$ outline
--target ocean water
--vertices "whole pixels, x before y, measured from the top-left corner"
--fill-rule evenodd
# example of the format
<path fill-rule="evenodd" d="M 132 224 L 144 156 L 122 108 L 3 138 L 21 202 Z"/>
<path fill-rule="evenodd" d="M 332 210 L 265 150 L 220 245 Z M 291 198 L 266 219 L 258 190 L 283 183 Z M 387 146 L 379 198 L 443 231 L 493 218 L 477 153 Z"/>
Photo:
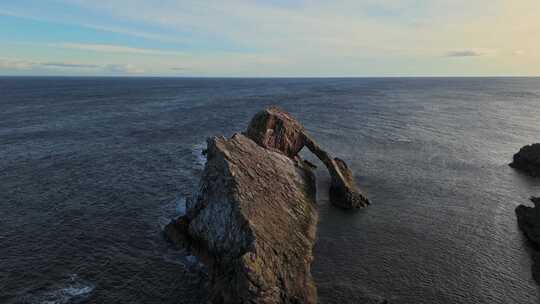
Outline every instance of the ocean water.
<path fill-rule="evenodd" d="M 319 290 L 320 303 L 359 303 L 365 296 L 386 298 L 391 303 L 540 303 L 540 287 L 532 281 L 530 245 L 517 228 L 514 208 L 540 192 L 540 181 L 521 174 L 506 166 L 521 146 L 540 141 L 540 78 L 252 79 L 30 78 L 0 78 L 0 303 L 198 303 L 205 290 L 198 260 L 170 247 L 161 235 L 164 223 L 184 210 L 184 198 L 195 189 L 205 162 L 200 153 L 208 136 L 228 135 L 244 130 L 253 114 L 267 105 L 279 105 L 297 117 L 321 146 L 349 162 L 358 184 L 373 202 L 368 209 L 349 213 L 329 206 L 327 193 L 329 177 L 320 163 L 317 171 L 320 220 L 312 272 Z"/>

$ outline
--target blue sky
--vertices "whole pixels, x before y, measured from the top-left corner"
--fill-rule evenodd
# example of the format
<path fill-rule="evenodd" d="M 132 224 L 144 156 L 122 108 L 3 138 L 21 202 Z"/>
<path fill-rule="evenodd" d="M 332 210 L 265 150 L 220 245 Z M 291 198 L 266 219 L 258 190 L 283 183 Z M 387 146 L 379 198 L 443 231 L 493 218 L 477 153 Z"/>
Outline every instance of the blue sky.
<path fill-rule="evenodd" d="M 530 76 L 540 75 L 539 41 L 540 25 L 537 15 L 540 10 L 540 1 L 534 0 L 382 0 L 308 1 L 294 0 L 216 1 L 82 0 L 19 0 L 0 2 L 0 75 L 213 76 L 265 77 L 270 76 L 501 76 L 509 75 Z"/>

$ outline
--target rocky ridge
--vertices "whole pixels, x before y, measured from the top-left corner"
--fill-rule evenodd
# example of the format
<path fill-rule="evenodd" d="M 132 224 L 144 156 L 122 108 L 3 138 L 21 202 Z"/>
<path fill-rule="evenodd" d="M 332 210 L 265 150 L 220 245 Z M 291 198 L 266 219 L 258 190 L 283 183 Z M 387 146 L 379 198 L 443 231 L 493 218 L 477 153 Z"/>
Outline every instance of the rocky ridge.
<path fill-rule="evenodd" d="M 330 172 L 332 183 L 330 192 L 332 204 L 346 208 L 366 207 L 369 202 L 367 198 L 359 192 L 354 182 L 352 173 L 343 160 L 333 158 L 307 135 L 302 125 L 288 114 L 277 108 L 271 107 L 255 115 L 244 134 L 235 134 L 231 138 L 217 137 L 208 139 L 207 160 L 196 199 L 188 201 L 186 214 L 169 224 L 165 230 L 167 237 L 176 244 L 189 249 L 201 258 L 209 269 L 209 303 L 317 303 L 317 293 L 310 271 L 311 263 L 313 259 L 312 250 L 315 240 L 318 215 L 315 197 L 316 192 L 313 165 L 301 159 L 298 153 L 305 146 L 321 159 Z"/>

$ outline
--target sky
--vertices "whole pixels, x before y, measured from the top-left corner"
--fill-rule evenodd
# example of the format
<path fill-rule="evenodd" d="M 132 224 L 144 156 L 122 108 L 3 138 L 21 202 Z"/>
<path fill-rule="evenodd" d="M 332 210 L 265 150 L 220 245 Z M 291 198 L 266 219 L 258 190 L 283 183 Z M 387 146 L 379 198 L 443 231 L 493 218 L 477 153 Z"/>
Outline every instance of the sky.
<path fill-rule="evenodd" d="M 291 0 L 222 0 L 218 1 L 186 0 L 1 0 L 0 5 L 0 75 L 117 76 L 244 77 L 365 77 L 388 76 L 540 76 L 540 0 Z"/>

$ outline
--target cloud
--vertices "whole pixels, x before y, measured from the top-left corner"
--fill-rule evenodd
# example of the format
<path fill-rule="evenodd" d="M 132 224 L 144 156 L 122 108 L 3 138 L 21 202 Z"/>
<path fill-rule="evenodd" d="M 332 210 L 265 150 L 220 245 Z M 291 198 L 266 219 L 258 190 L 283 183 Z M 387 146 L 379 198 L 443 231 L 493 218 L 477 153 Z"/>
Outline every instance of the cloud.
<path fill-rule="evenodd" d="M 151 55 L 179 55 L 183 54 L 179 52 L 151 49 L 141 48 L 137 48 L 119 45 L 103 44 L 77 43 L 54 43 L 47 46 L 58 48 L 78 50 L 97 52 L 104 53 L 121 53 L 128 54 Z"/>
<path fill-rule="evenodd" d="M 496 53 L 495 52 L 491 50 L 484 50 L 469 49 L 465 50 L 460 50 L 447 52 L 445 56 L 448 57 L 473 57 L 484 56 L 492 54 Z"/>
<path fill-rule="evenodd" d="M 66 63 L 58 62 L 47 62 L 45 63 L 41 63 L 40 65 L 44 67 L 66 68 L 75 68 L 92 69 L 101 67 L 99 65 L 85 64 Z"/>
<path fill-rule="evenodd" d="M 34 65 L 33 63 L 29 61 L 16 59 L 0 58 L 0 70 L 26 70 L 31 69 Z"/>
<path fill-rule="evenodd" d="M 139 68 L 134 65 L 130 64 L 111 64 L 104 66 L 104 70 L 113 74 L 143 74 L 145 71 L 143 69 Z"/>
<path fill-rule="evenodd" d="M 85 28 L 99 31 L 126 35 L 129 36 L 142 38 L 156 41 L 174 43 L 184 43 L 189 42 L 189 39 L 184 38 L 180 39 L 178 36 L 170 35 L 166 35 L 159 33 L 149 32 L 114 26 L 106 26 L 96 23 L 97 24 L 80 22 L 76 19 L 72 20 L 59 20 L 59 18 L 38 16 L 28 12 L 16 12 L 0 9 L 0 16 L 6 16 L 30 20 L 36 21 L 79 26 Z"/>
<path fill-rule="evenodd" d="M 0 71 L 56 71 L 66 69 L 81 71 L 91 71 L 95 73 L 118 75 L 123 75 L 127 74 L 131 75 L 136 74 L 143 74 L 145 70 L 133 64 L 91 64 L 67 62 L 34 62 L 25 60 L 8 58 L 0 58 Z"/>
<path fill-rule="evenodd" d="M 66 68 L 91 69 L 100 68 L 100 65 L 86 64 L 77 63 L 61 62 L 34 62 L 26 60 L 14 59 L 0 58 L 0 69 L 11 70 L 26 70 L 38 68 Z"/>
<path fill-rule="evenodd" d="M 463 50 L 461 51 L 451 51 L 446 54 L 447 57 L 470 57 L 480 56 L 484 55 L 480 53 L 472 50 Z"/>
<path fill-rule="evenodd" d="M 61 61 L 65 58 L 99 64 L 96 73 L 145 72 L 151 75 L 163 74 L 170 75 L 182 73 L 185 67 L 176 67 L 174 62 L 182 64 L 188 63 L 190 75 L 221 76 L 312 76 L 431 75 L 482 75 L 532 73 L 538 74 L 540 63 L 540 43 L 534 39 L 540 32 L 537 13 L 540 8 L 540 0 L 503 1 L 433 0 L 343 0 L 338 3 L 320 0 L 280 0 L 260 1 L 240 0 L 218 1 L 174 0 L 163 1 L 160 5 L 144 0 L 53 0 L 69 9 L 58 11 L 57 6 L 4 4 L 4 14 L 28 16 L 71 27 L 81 26 L 101 31 L 73 39 L 55 32 L 38 40 L 46 42 L 34 50 L 25 48 L 23 53 L 45 62 Z M 0 56 L 19 56 L 15 47 L 3 47 Z M 52 46 L 59 49 L 41 52 L 43 46 Z M 503 60 L 482 60 L 495 55 Z M 90 74 L 95 70 L 81 70 Z M 105 32 L 117 33 L 108 36 Z M 138 67 L 128 65 L 134 62 Z"/>

